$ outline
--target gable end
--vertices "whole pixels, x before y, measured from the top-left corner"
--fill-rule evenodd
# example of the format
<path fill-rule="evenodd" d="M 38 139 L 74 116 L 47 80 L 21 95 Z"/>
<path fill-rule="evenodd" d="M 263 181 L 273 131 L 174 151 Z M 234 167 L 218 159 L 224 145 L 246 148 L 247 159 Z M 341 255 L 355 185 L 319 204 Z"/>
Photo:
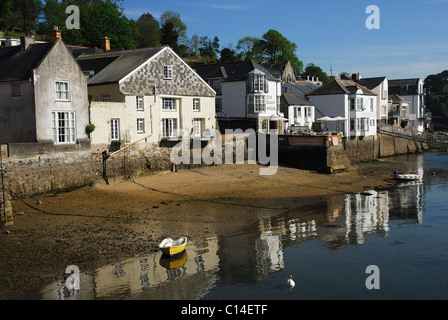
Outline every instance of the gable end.
<path fill-rule="evenodd" d="M 214 97 L 217 93 L 192 69 L 168 47 L 166 47 L 128 75 L 119 81 L 120 91 L 124 94 L 131 94 L 153 95 L 155 86 L 157 94 L 191 96 L 201 96 Z M 172 78 L 168 80 L 163 78 L 163 66 L 172 66 Z"/>

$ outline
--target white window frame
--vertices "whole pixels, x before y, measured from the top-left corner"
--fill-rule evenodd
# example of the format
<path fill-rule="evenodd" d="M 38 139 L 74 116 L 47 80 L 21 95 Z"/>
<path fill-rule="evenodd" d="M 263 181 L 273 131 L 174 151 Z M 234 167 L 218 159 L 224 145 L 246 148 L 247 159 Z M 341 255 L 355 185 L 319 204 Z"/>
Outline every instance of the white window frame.
<path fill-rule="evenodd" d="M 162 137 L 165 138 L 170 138 L 177 137 L 177 132 L 178 126 L 177 128 L 178 123 L 178 119 L 176 118 L 162 118 Z"/>
<path fill-rule="evenodd" d="M 164 65 L 163 68 L 163 79 L 167 80 L 171 80 L 172 78 L 172 66 L 170 65 Z"/>
<path fill-rule="evenodd" d="M 370 98 L 370 111 L 373 112 L 374 112 L 374 99 L 372 98 Z"/>
<path fill-rule="evenodd" d="M 264 86 L 265 82 L 265 76 L 263 75 L 254 74 L 253 80 L 254 92 L 264 92 L 265 88 Z"/>
<path fill-rule="evenodd" d="M 198 98 L 193 98 L 193 111 L 198 112 L 200 111 L 200 99 Z"/>
<path fill-rule="evenodd" d="M 111 128 L 111 141 L 120 141 L 120 119 L 118 118 L 113 118 L 110 120 Z"/>
<path fill-rule="evenodd" d="M 177 99 L 173 98 L 162 98 L 162 110 L 165 111 L 176 111 L 177 109 Z"/>
<path fill-rule="evenodd" d="M 52 139 L 55 144 L 71 144 L 76 143 L 76 113 L 73 111 L 52 111 Z"/>
<path fill-rule="evenodd" d="M 70 85 L 69 81 L 61 80 L 55 80 L 55 88 L 56 100 L 59 101 L 70 101 Z M 66 85 L 66 88 L 62 88 L 62 84 Z"/>
<path fill-rule="evenodd" d="M 145 129 L 144 118 L 137 118 L 137 133 L 144 133 L 145 131 Z"/>
<path fill-rule="evenodd" d="M 136 110 L 141 111 L 145 110 L 144 109 L 144 97 L 142 96 L 136 96 Z"/>
<path fill-rule="evenodd" d="M 253 106 L 253 112 L 256 113 L 265 112 L 266 108 L 265 99 L 264 95 L 257 95 L 250 97 L 252 106 Z"/>
<path fill-rule="evenodd" d="M 202 133 L 202 119 L 200 118 L 193 118 L 192 121 L 192 126 L 193 128 L 196 127 L 196 129 L 197 130 L 193 131 L 193 135 L 195 138 L 200 137 L 201 137 Z"/>

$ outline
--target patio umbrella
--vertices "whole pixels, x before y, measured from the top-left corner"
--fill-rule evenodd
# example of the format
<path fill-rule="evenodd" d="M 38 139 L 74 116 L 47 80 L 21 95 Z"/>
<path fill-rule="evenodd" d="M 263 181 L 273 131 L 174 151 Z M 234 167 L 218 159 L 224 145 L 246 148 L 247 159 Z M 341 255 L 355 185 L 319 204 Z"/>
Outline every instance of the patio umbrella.
<path fill-rule="evenodd" d="M 337 130 L 339 133 L 339 121 L 346 120 L 346 118 L 339 116 L 338 116 L 333 119 L 337 121 Z"/>
<path fill-rule="evenodd" d="M 321 121 L 334 121 L 334 119 L 330 117 L 326 116 L 319 118 L 316 120 Z"/>

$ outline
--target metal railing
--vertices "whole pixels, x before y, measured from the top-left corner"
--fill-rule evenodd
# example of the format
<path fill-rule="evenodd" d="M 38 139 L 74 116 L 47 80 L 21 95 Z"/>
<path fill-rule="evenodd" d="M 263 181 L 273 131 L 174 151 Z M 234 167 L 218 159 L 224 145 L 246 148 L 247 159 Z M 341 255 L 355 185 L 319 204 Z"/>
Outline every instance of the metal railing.
<path fill-rule="evenodd" d="M 403 128 L 395 126 L 380 124 L 377 131 L 379 133 L 398 137 L 416 141 L 422 142 L 439 147 L 448 148 L 448 140 L 444 136 L 430 133 L 426 132 L 421 132 L 415 129 L 409 128 Z"/>

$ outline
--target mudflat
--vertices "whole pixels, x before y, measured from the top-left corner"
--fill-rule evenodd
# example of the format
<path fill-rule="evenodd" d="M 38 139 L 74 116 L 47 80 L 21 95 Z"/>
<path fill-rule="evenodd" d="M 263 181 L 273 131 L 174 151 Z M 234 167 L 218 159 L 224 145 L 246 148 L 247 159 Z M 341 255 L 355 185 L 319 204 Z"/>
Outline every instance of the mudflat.
<path fill-rule="evenodd" d="M 325 174 L 285 167 L 279 167 L 276 175 L 266 176 L 259 175 L 260 165 L 221 165 L 147 175 L 109 184 L 101 183 L 94 186 L 81 188 L 73 191 L 13 200 L 14 225 L 2 229 L 0 236 L 0 299 L 40 299 L 38 295 L 31 295 L 50 283 L 63 278 L 67 266 L 76 265 L 82 270 L 92 270 L 103 265 L 128 258 L 141 256 L 157 250 L 158 243 L 164 238 L 185 236 L 193 240 L 237 231 L 257 219 L 277 214 L 283 211 L 303 207 L 323 198 L 374 189 L 392 187 L 395 183 L 389 174 L 396 169 L 402 169 L 399 162 L 388 161 L 359 165 L 359 170 L 334 174 Z"/>

